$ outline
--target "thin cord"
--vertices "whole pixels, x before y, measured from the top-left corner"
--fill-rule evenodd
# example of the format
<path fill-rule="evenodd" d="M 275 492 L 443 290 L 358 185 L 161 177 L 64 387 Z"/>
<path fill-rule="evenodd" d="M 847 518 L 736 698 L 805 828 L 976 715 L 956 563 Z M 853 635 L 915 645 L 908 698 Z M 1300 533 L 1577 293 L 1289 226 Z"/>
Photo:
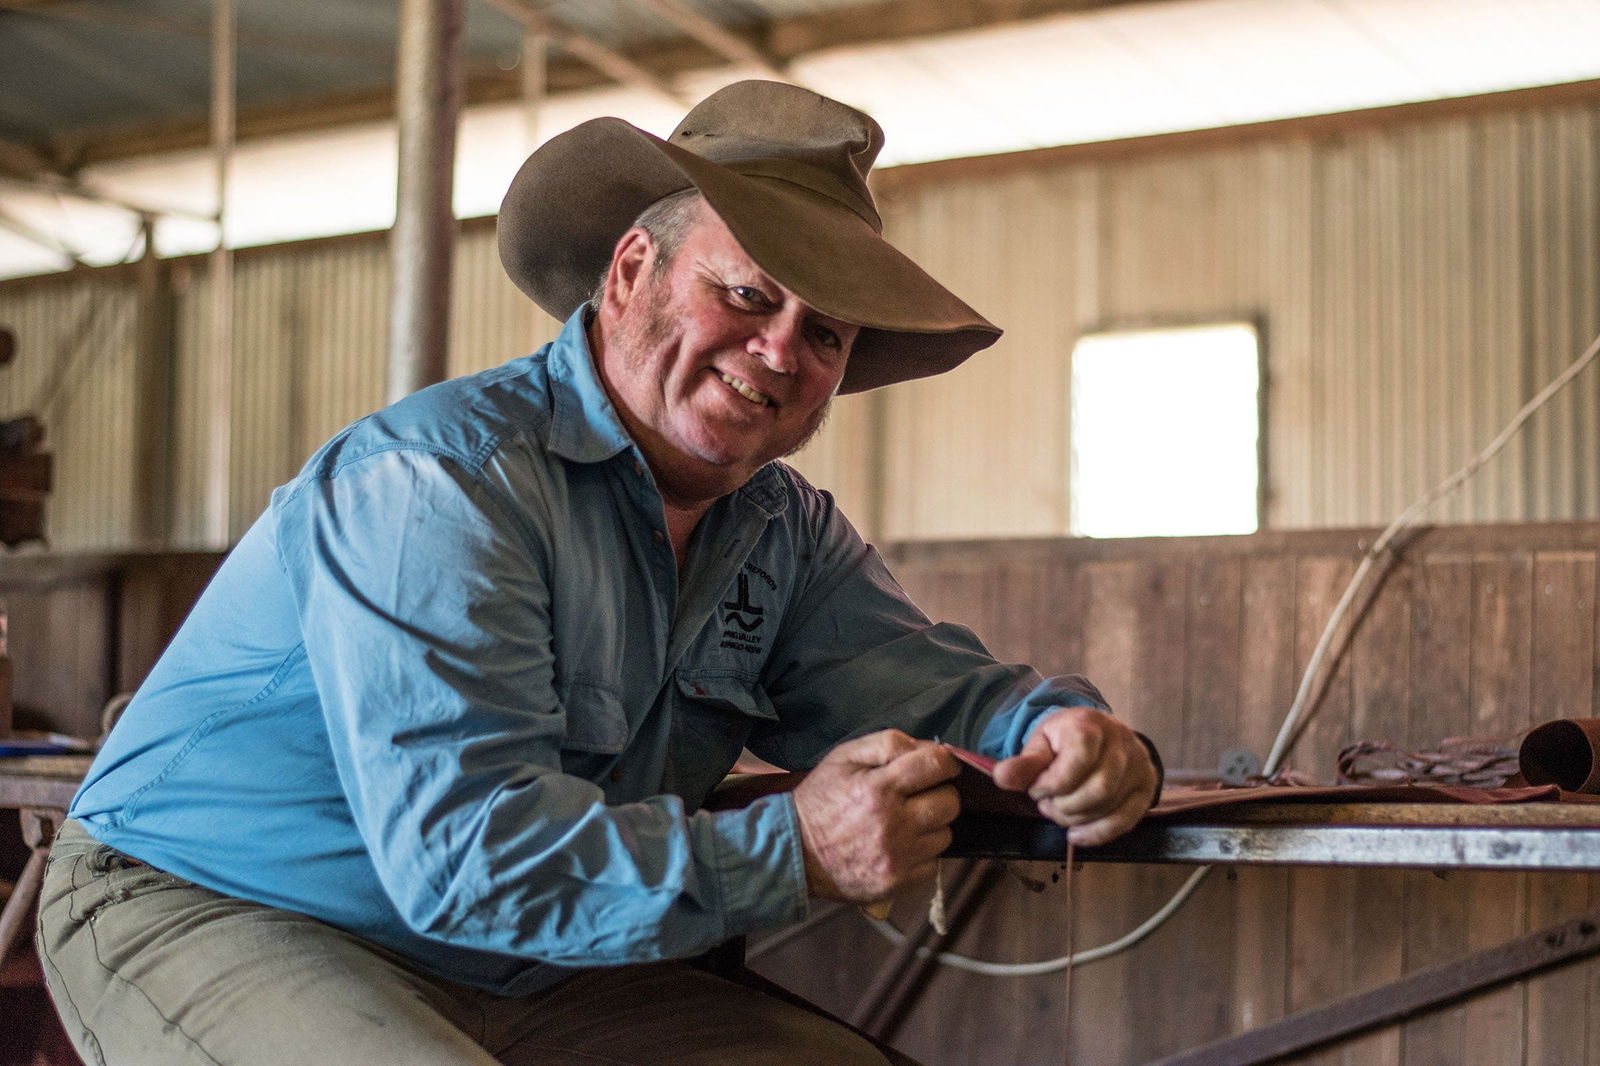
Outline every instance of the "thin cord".
<path fill-rule="evenodd" d="M 1068 836 L 1065 857 L 1065 898 L 1067 957 L 1069 964 L 1065 967 L 1064 992 L 1064 1049 L 1063 1058 L 1064 1066 L 1071 1066 L 1072 979 L 1075 967 L 1070 962 L 1074 954 L 1074 937 L 1075 925 L 1073 888 L 1075 877 L 1074 865 L 1075 857 L 1075 846 Z"/>
<path fill-rule="evenodd" d="M 1205 866 L 1198 868 L 1168 902 L 1137 927 L 1118 939 L 1101 946 L 1053 959 L 1022 963 L 996 963 L 972 958 L 947 951 L 933 952 L 925 947 L 918 948 L 916 954 L 921 958 L 932 956 L 941 964 L 977 974 L 1001 977 L 1030 976 L 1055 973 L 1072 966 L 1080 966 L 1117 954 L 1144 939 L 1160 925 L 1185 902 L 1213 867 Z M 905 941 L 905 935 L 888 921 L 863 915 L 872 927 L 897 946 Z"/>

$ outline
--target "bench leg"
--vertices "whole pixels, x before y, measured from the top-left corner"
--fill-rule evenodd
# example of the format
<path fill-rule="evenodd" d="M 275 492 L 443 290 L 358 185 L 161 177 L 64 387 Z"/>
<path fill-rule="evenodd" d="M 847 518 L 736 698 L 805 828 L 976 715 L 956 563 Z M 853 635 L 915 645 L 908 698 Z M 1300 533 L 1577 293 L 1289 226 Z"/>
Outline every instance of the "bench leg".
<path fill-rule="evenodd" d="M 31 914 L 42 884 L 46 862 L 60 817 L 59 812 L 25 808 L 20 811 L 24 839 L 32 850 L 26 865 L 3 909 L 0 909 L 0 968 L 4 964 Z"/>

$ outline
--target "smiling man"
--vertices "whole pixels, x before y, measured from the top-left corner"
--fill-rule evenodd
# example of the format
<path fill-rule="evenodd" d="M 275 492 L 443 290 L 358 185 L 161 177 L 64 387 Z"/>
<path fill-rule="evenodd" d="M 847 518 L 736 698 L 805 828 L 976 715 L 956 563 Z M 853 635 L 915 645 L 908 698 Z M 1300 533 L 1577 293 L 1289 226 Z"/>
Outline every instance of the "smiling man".
<path fill-rule="evenodd" d="M 1089 682 L 996 662 L 968 630 L 927 620 L 831 501 L 781 461 L 821 425 L 833 396 L 943 371 L 993 342 L 998 331 L 884 241 L 866 182 L 882 133 L 862 112 L 793 86 L 745 81 L 709 97 L 664 142 L 614 118 L 585 123 L 536 151 L 514 181 L 500 217 L 501 256 L 513 281 L 566 326 L 550 346 L 491 371 L 430 388 L 346 428 L 312 457 L 236 547 L 104 746 L 57 842 L 42 897 L 40 951 L 57 1004 L 80 1052 L 93 1063 L 872 1064 L 907 1061 L 824 1017 L 684 962 L 731 937 L 803 918 L 811 896 L 871 903 L 931 875 L 958 809 L 954 761 L 934 735 L 1000 758 L 997 780 L 1027 793 L 1080 844 L 1102 842 L 1134 824 L 1160 788 L 1153 750 L 1110 715 Z M 783 767 L 809 771 L 793 792 L 714 812 L 703 804 L 744 747 Z"/>

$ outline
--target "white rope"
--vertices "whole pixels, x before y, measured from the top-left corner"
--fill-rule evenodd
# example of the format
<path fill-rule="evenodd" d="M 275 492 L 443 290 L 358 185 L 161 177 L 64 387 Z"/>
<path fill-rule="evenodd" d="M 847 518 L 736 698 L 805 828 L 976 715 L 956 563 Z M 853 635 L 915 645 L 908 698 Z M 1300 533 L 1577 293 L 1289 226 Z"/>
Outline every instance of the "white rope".
<path fill-rule="evenodd" d="M 1070 967 L 1081 966 L 1116 954 L 1138 943 L 1166 921 L 1192 894 L 1212 868 L 1205 865 L 1197 869 L 1169 901 L 1137 927 L 1118 939 L 1098 947 L 1047 960 L 1019 963 L 998 963 L 975 959 L 949 951 L 932 952 L 929 948 L 919 947 L 916 953 L 919 958 L 933 957 L 938 963 L 981 975 L 1001 977 L 1031 976 L 1055 973 Z M 870 925 L 897 946 L 904 942 L 906 935 L 885 920 L 863 915 Z"/>

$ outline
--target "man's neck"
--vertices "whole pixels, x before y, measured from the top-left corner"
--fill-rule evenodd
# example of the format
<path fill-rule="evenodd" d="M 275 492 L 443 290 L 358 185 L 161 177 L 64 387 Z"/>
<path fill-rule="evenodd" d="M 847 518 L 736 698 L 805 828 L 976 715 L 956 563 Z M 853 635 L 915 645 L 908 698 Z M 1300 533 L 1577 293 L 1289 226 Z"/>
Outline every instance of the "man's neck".
<path fill-rule="evenodd" d="M 663 503 L 665 519 L 680 575 L 686 570 L 690 543 L 700 520 L 711 506 L 711 501 L 680 508 L 664 498 Z"/>

